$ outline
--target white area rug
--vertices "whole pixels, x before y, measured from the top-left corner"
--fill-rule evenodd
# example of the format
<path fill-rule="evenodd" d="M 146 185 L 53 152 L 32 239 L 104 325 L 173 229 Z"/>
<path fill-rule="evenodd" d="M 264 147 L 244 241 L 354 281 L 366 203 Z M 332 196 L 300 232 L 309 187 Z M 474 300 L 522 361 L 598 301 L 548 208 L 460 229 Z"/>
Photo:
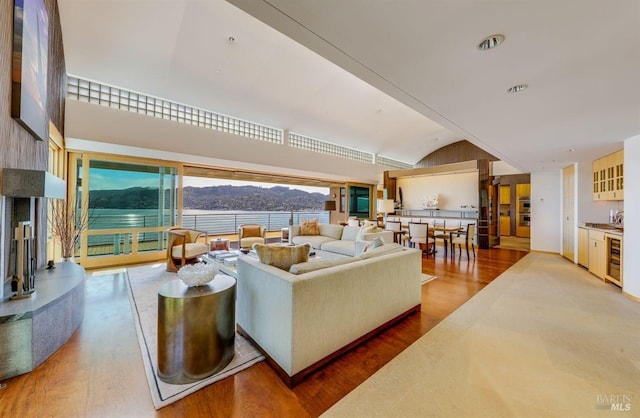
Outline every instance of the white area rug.
<path fill-rule="evenodd" d="M 422 272 L 421 284 L 424 285 L 424 284 L 437 278 L 437 276 L 428 275 L 423 273 Z"/>
<path fill-rule="evenodd" d="M 241 336 L 236 333 L 235 344 L 235 353 L 234 357 L 227 367 L 218 373 L 195 383 L 179 385 L 168 384 L 160 380 L 157 376 L 157 291 L 164 283 L 177 278 L 177 274 L 166 272 L 164 263 L 154 265 L 127 269 L 128 284 L 130 300 L 137 334 L 151 395 L 155 408 L 158 409 L 170 404 L 213 383 L 232 375 L 265 359 L 254 346 Z"/>

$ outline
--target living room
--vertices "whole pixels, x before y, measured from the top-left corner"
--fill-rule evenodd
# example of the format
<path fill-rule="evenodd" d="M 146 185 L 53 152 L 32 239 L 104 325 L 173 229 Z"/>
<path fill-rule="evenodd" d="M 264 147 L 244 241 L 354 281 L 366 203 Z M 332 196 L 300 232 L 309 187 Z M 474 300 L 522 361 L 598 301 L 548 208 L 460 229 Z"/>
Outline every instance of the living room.
<path fill-rule="evenodd" d="M 62 44 L 64 30 L 75 27 L 88 32 L 77 20 L 90 24 L 94 20 L 78 18 L 82 13 L 95 14 L 96 10 L 72 1 L 46 2 L 50 18 L 50 94 L 50 120 L 61 134 L 66 150 L 131 158 L 142 157 L 195 165 L 279 173 L 374 185 L 381 184 L 381 168 L 375 165 L 205 129 L 73 100 L 63 98 L 66 72 L 82 73 L 82 68 L 70 58 L 75 42 L 65 34 L 64 55 Z M 451 264 L 441 254 L 423 261 L 423 272 L 440 277 L 423 288 L 423 315 L 399 326 L 370 345 L 357 348 L 351 357 L 340 359 L 310 380 L 306 387 L 291 391 L 283 390 L 264 363 L 228 381 L 159 411 L 159 415 L 195 413 L 213 415 L 222 410 L 231 415 L 266 414 L 273 410 L 282 415 L 319 415 L 391 360 L 469 298 L 474 294 L 524 255 L 517 252 L 480 252 L 475 263 L 463 256 L 458 263 Z M 136 407 L 136 401 L 149 394 L 143 373 L 122 273 L 114 273 L 113 277 L 97 285 L 87 296 L 90 308 L 81 327 L 63 353 L 28 376 L 11 381 L 8 388 L 0 390 L 1 404 L 27 415 L 35 413 L 18 392 L 33 388 L 39 400 L 58 414 L 85 415 L 152 415 L 154 407 L 146 400 Z M 622 133 L 607 129 L 612 123 L 605 123 L 599 134 L 607 137 L 579 158 L 565 156 L 552 163 L 554 152 L 534 163 L 552 167 L 531 169 L 532 201 L 540 228 L 532 232 L 531 248 L 538 253 L 562 254 L 562 164 L 577 164 L 577 219 L 606 222 L 610 208 L 621 208 L 619 203 L 591 201 L 591 160 L 624 147 L 627 177 L 637 179 L 640 148 L 637 126 Z M 7 103 L 2 102 L 2 167 L 48 170 L 49 143 L 37 141 L 11 118 Z M 102 72 L 91 75 L 102 82 L 146 94 L 155 92 L 142 82 L 134 84 L 118 83 L 109 74 L 127 73 L 112 63 L 128 60 L 114 57 L 100 58 Z M 13 4 L 2 5 L 2 39 L 0 59 L 6 69 L 10 67 Z M 624 266 L 626 279 L 623 290 L 630 298 L 639 298 L 638 261 L 628 256 Z M 637 217 L 629 216 L 623 250 L 630 255 L 640 246 L 636 239 Z M 627 197 L 622 208 L 629 214 L 638 213 L 639 185 L 626 181 Z M 261 120 L 259 103 L 240 116 L 249 120 Z M 3 252 L 8 253 L 11 228 L 2 223 Z M 239 34 L 233 42 L 225 32 L 224 44 L 237 50 L 244 40 Z M 39 255 L 46 254 L 46 232 L 37 235 Z M 433 147 L 409 150 L 417 160 L 442 144 Z M 5 71 L 6 81 L 0 88 L 3 97 L 10 97 L 9 71 Z M 520 162 L 530 157 L 524 142 L 514 161 Z M 385 131 L 389 153 L 397 133 Z M 293 125 L 271 123 L 283 130 L 303 131 Z M 40 205 L 35 209 L 41 224 L 46 217 L 44 207 Z M 621 20 L 634 14 L 612 7 Z M 11 209 L 2 196 L 3 220 Z M 333 389 L 345 374 L 350 382 L 337 389 Z M 115 295 L 107 304 L 101 296 L 106 292 Z M 184 86 L 185 91 L 202 89 L 201 85 Z M 131 2 L 137 13 L 147 6 Z M 633 51 L 638 39 L 634 38 L 626 47 Z M 313 137 L 324 137 L 310 129 L 304 132 Z M 357 364 L 371 362 L 363 373 Z M 113 395 L 105 394 L 105 387 L 114 388 Z M 111 9 L 105 16 L 122 16 Z M 428 142 L 447 142 L 446 137 L 436 141 L 431 136 Z M 384 115 L 389 109 L 385 103 L 380 114 Z M 43 266 L 47 257 L 41 256 L 38 263 Z M 75 364 L 82 364 L 76 372 L 71 372 Z M 184 103 L 183 96 L 175 95 L 177 101 Z M 439 311 L 430 314 L 429 305 Z M 57 7 L 62 11 L 59 25 Z M 188 105 L 202 106 L 195 100 Z M 394 156 L 381 151 L 380 156 Z M 449 297 L 456 301 L 441 302 Z M 345 140 L 344 146 L 355 146 Z M 637 81 L 626 80 L 628 86 Z"/>

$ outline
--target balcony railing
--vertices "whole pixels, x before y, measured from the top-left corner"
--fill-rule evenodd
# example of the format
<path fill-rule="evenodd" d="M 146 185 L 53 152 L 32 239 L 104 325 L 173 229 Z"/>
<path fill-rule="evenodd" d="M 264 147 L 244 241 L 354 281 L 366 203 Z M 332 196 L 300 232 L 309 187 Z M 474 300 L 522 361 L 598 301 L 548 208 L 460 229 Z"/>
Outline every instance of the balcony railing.
<path fill-rule="evenodd" d="M 100 214 L 90 220 L 90 229 L 88 239 L 88 256 L 120 255 L 133 252 L 156 251 L 166 248 L 166 234 L 158 230 L 164 225 L 171 225 L 171 215 L 162 216 L 147 214 Z M 225 235 L 236 234 L 240 225 L 247 224 L 259 224 L 265 226 L 268 231 L 278 231 L 288 226 L 292 216 L 294 224 L 299 224 L 301 220 L 318 218 L 320 223 L 329 223 L 329 215 L 327 211 L 291 212 L 279 211 L 258 211 L 254 212 L 231 212 L 187 214 L 182 215 L 182 227 L 206 231 L 210 235 Z M 135 240 L 137 245 L 132 245 Z"/>

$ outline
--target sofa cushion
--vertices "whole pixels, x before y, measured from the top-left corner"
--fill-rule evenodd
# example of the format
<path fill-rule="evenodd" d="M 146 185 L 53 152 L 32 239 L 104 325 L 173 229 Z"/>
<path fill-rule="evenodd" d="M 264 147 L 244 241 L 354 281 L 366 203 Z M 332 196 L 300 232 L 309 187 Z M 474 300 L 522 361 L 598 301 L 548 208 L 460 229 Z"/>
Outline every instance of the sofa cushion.
<path fill-rule="evenodd" d="M 341 239 L 343 232 L 344 227 L 342 225 L 334 224 L 318 224 L 320 235 L 332 238 L 337 240 Z"/>
<path fill-rule="evenodd" d="M 339 240 L 332 240 L 322 244 L 321 250 L 344 255 L 350 256 L 352 257 L 356 255 L 356 246 L 355 241 Z"/>
<path fill-rule="evenodd" d="M 306 235 L 307 236 L 299 235 L 291 238 L 291 242 L 296 245 L 305 244 L 303 243 L 308 243 L 315 249 L 321 249 L 322 245 L 327 242 L 336 241 L 332 238 L 321 235 L 312 236 Z"/>
<path fill-rule="evenodd" d="M 320 235 L 320 232 L 318 226 L 318 220 L 317 218 L 315 219 L 306 219 L 301 221 L 300 224 L 300 235 Z"/>
<path fill-rule="evenodd" d="M 381 246 L 374 248 L 362 253 L 359 257 L 362 259 L 367 259 L 396 252 L 400 252 L 403 251 L 403 247 L 399 244 L 395 243 L 385 244 Z"/>
<path fill-rule="evenodd" d="M 290 269 L 291 265 L 308 261 L 309 253 L 311 249 L 311 245 L 307 243 L 300 245 L 293 246 L 274 244 L 276 245 L 254 244 L 254 248 L 261 262 L 287 271 Z"/>
<path fill-rule="evenodd" d="M 348 225 L 344 227 L 343 232 L 341 238 L 342 240 L 355 241 L 358 234 L 360 230 L 360 226 L 350 226 Z"/>
<path fill-rule="evenodd" d="M 336 259 L 325 259 L 313 260 L 292 265 L 289 270 L 290 273 L 298 275 L 326 268 L 345 264 L 350 263 L 358 259 L 359 258 L 347 257 Z"/>

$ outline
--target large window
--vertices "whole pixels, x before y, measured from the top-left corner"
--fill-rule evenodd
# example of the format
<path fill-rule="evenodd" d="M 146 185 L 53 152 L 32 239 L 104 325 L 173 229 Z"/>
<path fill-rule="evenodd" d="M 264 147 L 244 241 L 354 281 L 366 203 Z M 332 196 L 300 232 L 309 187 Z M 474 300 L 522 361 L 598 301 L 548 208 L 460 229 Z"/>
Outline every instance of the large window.
<path fill-rule="evenodd" d="M 158 254 L 166 250 L 166 231 L 169 227 L 177 224 L 178 214 L 178 167 L 170 164 L 140 162 L 85 155 L 75 158 L 76 200 L 88 217 L 87 228 L 80 250 L 80 255 L 84 265 L 91 267 L 121 263 L 143 261 L 147 259 L 158 258 Z M 110 256 L 111 260 L 105 261 L 105 256 Z"/>

